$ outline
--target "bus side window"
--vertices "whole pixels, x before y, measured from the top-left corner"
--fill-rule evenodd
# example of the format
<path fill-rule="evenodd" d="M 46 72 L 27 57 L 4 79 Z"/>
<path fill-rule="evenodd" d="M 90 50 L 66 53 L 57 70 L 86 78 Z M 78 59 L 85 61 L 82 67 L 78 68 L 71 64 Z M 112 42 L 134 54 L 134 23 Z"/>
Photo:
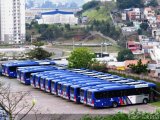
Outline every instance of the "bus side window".
<path fill-rule="evenodd" d="M 9 67 L 9 71 L 16 71 L 16 67 Z"/>
<path fill-rule="evenodd" d="M 117 97 L 121 97 L 121 91 L 119 90 L 115 90 L 117 91 L 109 91 L 108 97 L 110 98 Z"/>
<path fill-rule="evenodd" d="M 135 95 L 135 90 L 133 89 L 129 89 L 125 91 L 125 95 L 128 96 Z"/>
<path fill-rule="evenodd" d="M 103 92 L 95 92 L 95 97 L 96 99 L 100 99 L 103 98 L 103 94 L 104 96 Z"/>

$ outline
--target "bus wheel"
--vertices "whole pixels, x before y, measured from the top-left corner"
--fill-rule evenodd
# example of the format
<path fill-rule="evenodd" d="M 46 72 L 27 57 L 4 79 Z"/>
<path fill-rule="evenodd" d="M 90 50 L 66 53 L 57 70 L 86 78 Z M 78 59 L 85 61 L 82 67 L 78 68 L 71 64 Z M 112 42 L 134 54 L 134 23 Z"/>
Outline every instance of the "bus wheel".
<path fill-rule="evenodd" d="M 143 103 L 146 104 L 148 103 L 148 99 L 146 97 L 144 100 L 143 98 Z"/>
<path fill-rule="evenodd" d="M 119 107 L 118 106 L 117 102 L 113 102 L 112 105 L 113 108 Z"/>

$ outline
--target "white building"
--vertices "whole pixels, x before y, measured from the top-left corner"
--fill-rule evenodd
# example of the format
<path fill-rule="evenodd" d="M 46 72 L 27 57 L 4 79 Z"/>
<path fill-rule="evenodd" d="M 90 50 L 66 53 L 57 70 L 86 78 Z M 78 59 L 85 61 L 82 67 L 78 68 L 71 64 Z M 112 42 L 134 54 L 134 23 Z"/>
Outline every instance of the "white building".
<path fill-rule="evenodd" d="M 25 0 L 0 0 L 0 39 L 1 43 L 16 44 L 23 43 L 25 39 Z"/>
<path fill-rule="evenodd" d="M 150 51 L 150 55 L 152 59 L 153 60 L 158 64 L 160 64 L 160 46 L 158 45 L 159 46 L 154 46 L 152 50 Z"/>
<path fill-rule="evenodd" d="M 152 37 L 153 37 L 158 41 L 160 41 L 160 29 L 153 29 L 152 32 Z"/>
<path fill-rule="evenodd" d="M 62 11 L 56 10 L 55 11 L 45 12 L 41 14 L 41 19 L 39 19 L 37 20 L 39 24 L 54 24 L 58 23 L 63 24 L 72 24 L 70 25 L 78 24 L 78 18 L 76 17 L 75 16 L 73 12 Z"/>

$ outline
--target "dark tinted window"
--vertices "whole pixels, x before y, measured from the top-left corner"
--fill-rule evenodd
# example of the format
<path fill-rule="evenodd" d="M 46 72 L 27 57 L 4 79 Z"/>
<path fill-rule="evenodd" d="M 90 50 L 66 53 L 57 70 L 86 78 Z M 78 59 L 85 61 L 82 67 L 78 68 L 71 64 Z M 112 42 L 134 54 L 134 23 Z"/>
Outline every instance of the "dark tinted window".
<path fill-rule="evenodd" d="M 80 93 L 80 88 L 76 88 L 76 91 L 79 95 Z"/>
<path fill-rule="evenodd" d="M 35 77 L 35 80 L 38 81 L 38 77 Z"/>
<path fill-rule="evenodd" d="M 30 78 L 30 80 L 33 80 L 34 76 L 31 75 Z"/>
<path fill-rule="evenodd" d="M 45 80 L 45 84 L 47 85 L 48 84 L 48 80 Z"/>
<path fill-rule="evenodd" d="M 30 78 L 30 74 L 32 73 L 26 73 L 26 78 Z"/>
<path fill-rule="evenodd" d="M 41 77 L 40 79 L 40 83 L 43 83 L 43 79 Z"/>
<path fill-rule="evenodd" d="M 96 99 L 108 98 L 119 97 L 125 96 L 136 95 L 145 94 L 149 94 L 149 88 L 138 88 L 136 89 L 119 90 L 111 91 L 95 92 L 94 94 Z"/>
<path fill-rule="evenodd" d="M 58 84 L 57 88 L 58 86 L 58 89 L 61 89 L 61 84 Z"/>
<path fill-rule="evenodd" d="M 122 95 L 120 90 L 116 91 L 118 90 L 114 91 L 109 91 L 108 94 L 108 98 L 118 97 L 122 97 L 120 96 Z M 106 95 L 105 97 L 107 97 Z"/>
<path fill-rule="evenodd" d="M 74 88 L 70 88 L 70 93 L 73 94 L 74 94 Z"/>
<path fill-rule="evenodd" d="M 104 92 L 95 92 L 94 95 L 96 99 L 98 99 L 103 98 Z M 88 94 L 87 93 L 87 95 L 88 95 Z"/>
<path fill-rule="evenodd" d="M 53 88 L 54 88 L 55 83 L 53 81 L 51 84 L 52 89 Z"/>
<path fill-rule="evenodd" d="M 9 71 L 16 71 L 16 67 L 9 67 Z"/>

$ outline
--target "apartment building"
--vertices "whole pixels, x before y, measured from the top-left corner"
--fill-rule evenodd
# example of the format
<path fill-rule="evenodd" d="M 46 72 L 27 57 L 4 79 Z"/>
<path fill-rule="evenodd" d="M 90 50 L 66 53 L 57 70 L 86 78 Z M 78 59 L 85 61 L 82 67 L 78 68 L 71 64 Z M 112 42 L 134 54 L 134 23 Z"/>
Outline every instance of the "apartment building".
<path fill-rule="evenodd" d="M 25 0 L 0 0 L 0 41 L 1 43 L 10 44 L 20 44 L 24 42 L 25 40 Z"/>

